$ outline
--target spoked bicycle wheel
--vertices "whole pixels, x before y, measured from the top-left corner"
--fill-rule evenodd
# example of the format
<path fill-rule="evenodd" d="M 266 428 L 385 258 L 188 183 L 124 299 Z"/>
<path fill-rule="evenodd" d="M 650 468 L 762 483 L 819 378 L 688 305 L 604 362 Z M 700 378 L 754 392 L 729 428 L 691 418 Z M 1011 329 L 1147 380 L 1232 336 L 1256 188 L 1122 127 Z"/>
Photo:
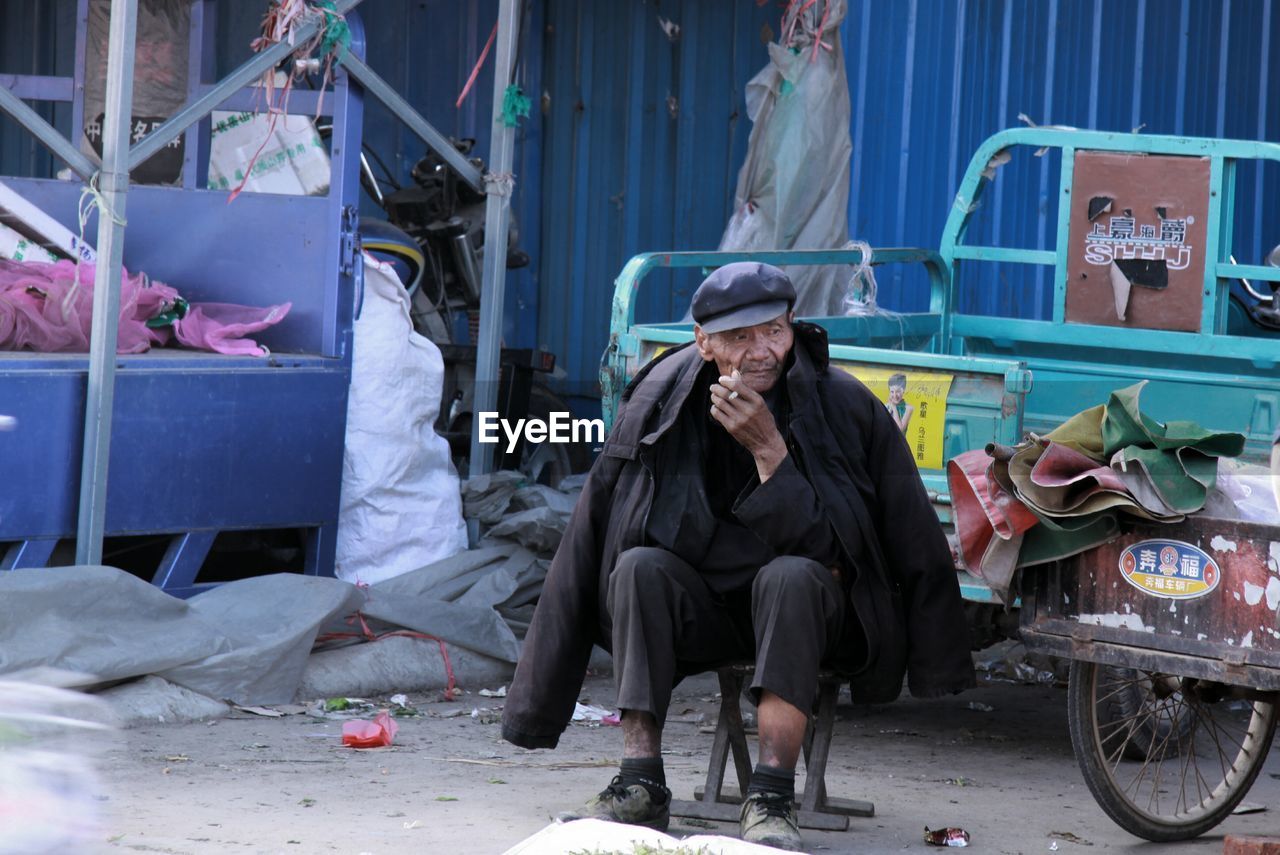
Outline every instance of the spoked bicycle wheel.
<path fill-rule="evenodd" d="M 1075 660 L 1071 666 L 1068 702 L 1069 723 L 1074 751 L 1087 785 L 1101 808 L 1120 826 L 1136 836 L 1158 842 L 1182 840 L 1201 835 L 1225 819 L 1244 797 L 1263 766 L 1276 728 L 1278 692 L 1261 693 L 1188 677 L 1104 666 Z"/>

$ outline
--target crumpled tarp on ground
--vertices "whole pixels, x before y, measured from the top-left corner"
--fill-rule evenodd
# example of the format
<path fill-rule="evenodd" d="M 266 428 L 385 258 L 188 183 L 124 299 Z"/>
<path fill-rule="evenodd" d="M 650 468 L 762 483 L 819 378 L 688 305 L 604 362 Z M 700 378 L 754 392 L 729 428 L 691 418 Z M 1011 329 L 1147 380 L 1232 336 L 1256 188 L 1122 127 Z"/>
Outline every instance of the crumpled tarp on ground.
<path fill-rule="evenodd" d="M 511 542 L 463 552 L 418 570 L 361 589 L 365 595 L 357 608 L 374 634 L 401 628 L 429 635 L 513 664 L 519 656 L 519 638 L 502 614 L 530 604 L 537 598 L 548 564 L 529 551 Z M 344 634 L 362 632 L 358 622 L 341 617 L 326 624 L 325 633 Z"/>
<path fill-rule="evenodd" d="M 513 543 L 467 552 L 367 588 L 336 579 L 279 574 L 226 583 L 183 602 L 129 573 L 110 567 L 88 566 L 14 570 L 0 573 L 0 675 L 47 665 L 91 674 L 104 684 L 153 674 L 208 697 L 245 705 L 293 702 L 314 643 L 321 632 L 364 633 L 357 610 L 374 633 L 393 628 L 405 628 L 512 663 L 518 656 L 517 636 L 501 614 L 510 611 L 517 626 L 525 622 L 546 571 L 546 561 Z"/>
<path fill-rule="evenodd" d="M 462 488 L 464 518 L 477 520 L 487 527 L 486 538 L 511 539 L 543 556 L 554 555 L 585 480 L 585 475 L 570 476 L 562 480 L 558 489 L 527 481 L 520 472 L 501 471 L 468 479 Z"/>
<path fill-rule="evenodd" d="M 244 703 L 290 702 L 318 629 L 330 616 L 351 611 L 360 603 L 360 590 L 334 579 L 288 575 L 267 576 L 226 584 L 184 602 L 121 570 L 100 565 L 14 570 L 0 574 L 0 673 L 10 673 L 44 665 L 86 673 L 106 682 L 154 674 L 210 697 Z"/>
<path fill-rule="evenodd" d="M 1246 440 L 1238 433 L 1208 431 L 1192 421 L 1158 422 L 1141 412 L 1138 401 L 1145 381 L 1112 393 L 1107 403 L 1081 412 L 1044 437 L 1032 435 L 1014 449 L 995 445 L 958 455 L 948 463 L 948 477 L 963 562 L 969 571 L 983 578 L 1005 602 L 1011 601 L 1010 588 L 1017 568 L 1075 555 L 1119 535 L 1122 516 L 1174 523 L 1209 506 L 1212 513 L 1240 516 L 1234 504 L 1216 490 L 1220 459 L 1239 456 Z"/>

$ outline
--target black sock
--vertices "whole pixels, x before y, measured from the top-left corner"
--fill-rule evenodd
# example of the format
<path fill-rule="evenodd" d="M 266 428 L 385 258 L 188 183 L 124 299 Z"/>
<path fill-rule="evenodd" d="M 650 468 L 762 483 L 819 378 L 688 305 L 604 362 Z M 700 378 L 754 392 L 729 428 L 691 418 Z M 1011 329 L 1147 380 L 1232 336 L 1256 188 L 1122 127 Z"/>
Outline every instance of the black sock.
<path fill-rule="evenodd" d="M 638 784 L 645 787 L 654 803 L 663 804 L 668 798 L 663 760 L 659 756 L 648 758 L 625 758 L 621 761 L 620 775 L 623 786 Z"/>
<path fill-rule="evenodd" d="M 795 793 L 795 770 L 761 764 L 757 764 L 754 769 L 749 782 L 748 793 L 761 792 L 784 794 L 794 799 Z"/>

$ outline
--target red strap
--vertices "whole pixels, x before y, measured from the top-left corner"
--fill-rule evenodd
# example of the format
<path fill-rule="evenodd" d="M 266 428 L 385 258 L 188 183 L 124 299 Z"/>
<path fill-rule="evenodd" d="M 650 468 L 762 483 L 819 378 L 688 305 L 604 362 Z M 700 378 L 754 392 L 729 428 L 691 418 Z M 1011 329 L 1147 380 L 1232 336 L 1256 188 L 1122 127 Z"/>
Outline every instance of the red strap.
<path fill-rule="evenodd" d="M 494 42 L 496 37 L 498 26 L 496 20 L 493 29 L 470 75 L 456 101 L 455 107 L 460 108 L 470 91 L 483 65 Z"/>
<path fill-rule="evenodd" d="M 358 619 L 361 631 L 346 633 L 328 633 L 317 637 L 317 643 L 344 638 L 361 638 L 369 642 L 375 642 L 388 637 L 404 637 L 435 641 L 439 647 L 447 677 L 447 686 L 444 696 L 447 701 L 455 700 L 458 692 L 450 658 L 445 643 L 437 637 L 430 634 L 407 630 L 399 630 L 376 634 L 369 627 L 363 614 L 358 611 L 346 622 L 351 623 Z"/>

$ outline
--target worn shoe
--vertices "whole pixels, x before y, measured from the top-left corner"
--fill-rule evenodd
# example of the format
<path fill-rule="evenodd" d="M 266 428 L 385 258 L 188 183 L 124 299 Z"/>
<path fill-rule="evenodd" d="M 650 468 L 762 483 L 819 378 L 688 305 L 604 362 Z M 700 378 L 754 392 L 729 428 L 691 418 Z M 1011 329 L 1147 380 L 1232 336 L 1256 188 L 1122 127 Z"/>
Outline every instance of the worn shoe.
<path fill-rule="evenodd" d="M 798 816 L 792 797 L 785 794 L 765 792 L 751 792 L 743 803 L 740 821 L 740 838 L 745 841 L 788 851 L 800 851 L 802 846 L 798 823 Z"/>
<path fill-rule="evenodd" d="M 561 821 L 591 818 L 642 826 L 665 832 L 669 826 L 671 795 L 670 790 L 663 788 L 663 800 L 656 802 L 647 788 L 638 784 L 623 786 L 621 776 L 615 776 L 608 787 L 590 800 L 581 809 L 563 812 L 556 817 Z"/>

